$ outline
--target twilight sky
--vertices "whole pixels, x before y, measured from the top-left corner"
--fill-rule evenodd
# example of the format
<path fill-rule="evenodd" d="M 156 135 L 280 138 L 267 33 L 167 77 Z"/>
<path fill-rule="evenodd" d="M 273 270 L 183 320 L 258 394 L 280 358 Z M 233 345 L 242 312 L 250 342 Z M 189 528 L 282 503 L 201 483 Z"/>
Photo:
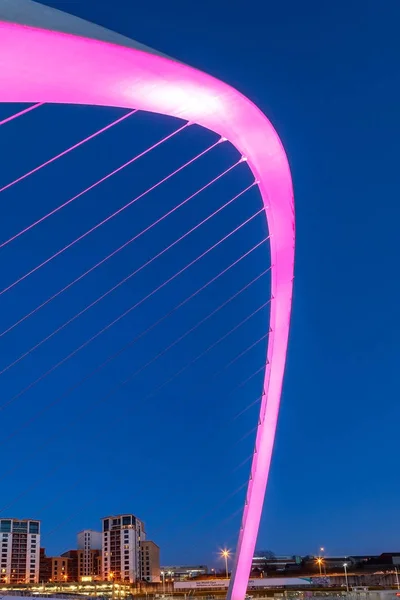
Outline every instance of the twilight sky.
<path fill-rule="evenodd" d="M 280 553 L 315 553 L 322 544 L 328 554 L 398 551 L 398 419 L 399 261 L 398 234 L 400 215 L 397 142 L 400 132 L 398 66 L 400 5 L 394 0 L 302 1 L 179 0 L 142 2 L 83 0 L 45 0 L 48 4 L 113 29 L 225 80 L 255 101 L 276 126 L 288 153 L 294 179 L 297 225 L 296 277 L 290 347 L 276 444 L 258 546 Z M 1 516 L 42 518 L 43 544 L 51 554 L 74 548 L 76 532 L 85 527 L 99 528 L 101 516 L 130 511 L 146 521 L 148 536 L 161 546 L 163 563 L 217 563 L 218 548 L 235 546 L 256 421 L 262 373 L 241 384 L 262 366 L 265 339 L 231 365 L 227 364 L 266 333 L 268 312 L 261 310 L 200 359 L 192 361 L 268 300 L 268 275 L 263 276 L 187 337 L 123 386 L 117 386 L 266 269 L 268 252 L 261 247 L 73 391 L 75 384 L 265 237 L 265 226 L 259 217 L 18 398 L 19 392 L 259 209 L 260 198 L 254 190 L 239 199 L 1 376 L 1 405 L 14 401 L 1 411 L 3 472 L 0 478 Z M 235 150 L 224 144 L 0 298 L 0 326 L 3 331 L 236 161 Z M 0 371 L 245 188 L 252 179 L 243 165 L 0 339 Z M 215 141 L 215 135 L 192 127 L 2 250 L 2 289 Z M 179 123 L 159 116 L 139 114 L 132 117 L 76 151 L 0 195 L 1 240 L 5 240 L 178 127 Z M 114 109 L 45 106 L 0 128 L 1 167 L 0 187 L 125 113 Z M 0 119 L 19 110 L 14 106 L 1 106 Z M 186 365 L 188 369 L 157 390 Z"/>

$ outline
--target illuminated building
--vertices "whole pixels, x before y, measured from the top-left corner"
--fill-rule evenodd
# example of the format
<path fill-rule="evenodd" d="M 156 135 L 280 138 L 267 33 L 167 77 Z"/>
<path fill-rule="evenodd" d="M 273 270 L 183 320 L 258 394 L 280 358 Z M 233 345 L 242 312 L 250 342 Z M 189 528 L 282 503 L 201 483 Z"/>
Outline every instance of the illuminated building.
<path fill-rule="evenodd" d="M 103 535 L 102 544 L 103 576 L 103 580 L 113 580 L 134 583 L 142 578 L 140 559 L 140 542 L 145 540 L 144 523 L 131 514 L 125 514 L 121 515 L 107 517 L 102 519 L 102 531 Z"/>
<path fill-rule="evenodd" d="M 1 558 L 0 561 L 0 582 L 12 584 L 23 583 L 38 583 L 39 579 L 40 535 L 40 522 L 36 520 L 0 519 Z"/>
<path fill-rule="evenodd" d="M 160 583 L 160 554 L 159 547 L 152 541 L 141 541 L 140 546 L 141 579 L 153 583 Z"/>
<path fill-rule="evenodd" d="M 94 577 L 99 575 L 98 568 L 98 559 L 102 546 L 102 536 L 101 532 L 96 531 L 89 529 L 78 532 L 77 541 L 77 547 L 79 552 L 78 557 L 79 566 L 78 568 L 79 580 L 82 577 Z"/>
<path fill-rule="evenodd" d="M 176 581 L 182 581 L 190 579 L 204 575 L 208 573 L 208 569 L 206 565 L 186 566 L 176 566 L 162 566 L 161 571 L 165 573 L 166 581 L 173 579 Z"/>

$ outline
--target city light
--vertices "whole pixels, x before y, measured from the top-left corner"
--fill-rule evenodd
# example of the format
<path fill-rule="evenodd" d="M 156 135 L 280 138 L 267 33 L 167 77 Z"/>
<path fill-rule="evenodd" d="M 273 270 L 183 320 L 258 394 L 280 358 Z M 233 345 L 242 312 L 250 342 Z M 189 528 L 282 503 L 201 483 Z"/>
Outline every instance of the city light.
<path fill-rule="evenodd" d="M 229 579 L 228 560 L 228 559 L 230 556 L 230 551 L 226 549 L 225 549 L 221 551 L 221 558 L 222 556 L 225 560 L 225 566 L 226 574 L 226 578 Z"/>
<path fill-rule="evenodd" d="M 319 566 L 320 577 L 321 575 L 322 577 L 322 569 L 323 559 L 320 557 L 319 556 L 316 560 L 316 561 Z"/>
<path fill-rule="evenodd" d="M 349 592 L 348 578 L 347 569 L 348 564 L 346 563 L 343 564 L 345 574 L 346 588 L 347 592 Z"/>

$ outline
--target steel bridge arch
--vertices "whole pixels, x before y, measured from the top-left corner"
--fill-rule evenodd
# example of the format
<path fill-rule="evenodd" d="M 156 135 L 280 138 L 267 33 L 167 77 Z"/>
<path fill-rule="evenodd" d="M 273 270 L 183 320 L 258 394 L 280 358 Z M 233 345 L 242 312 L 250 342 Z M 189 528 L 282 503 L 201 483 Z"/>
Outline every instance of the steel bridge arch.
<path fill-rule="evenodd" d="M 228 600 L 244 600 L 260 522 L 275 436 L 286 357 L 292 297 L 294 258 L 294 204 L 291 176 L 285 152 L 277 133 L 267 118 L 252 102 L 230 86 L 210 76 L 116 33 L 31 0 L 0 0 L 0 102 L 24 103 L 39 102 L 81 104 L 138 109 L 185 119 L 214 131 L 229 140 L 247 160 L 259 186 L 270 234 L 271 264 L 271 291 L 270 328 L 263 394 L 251 471 L 233 571 L 228 592 Z"/>

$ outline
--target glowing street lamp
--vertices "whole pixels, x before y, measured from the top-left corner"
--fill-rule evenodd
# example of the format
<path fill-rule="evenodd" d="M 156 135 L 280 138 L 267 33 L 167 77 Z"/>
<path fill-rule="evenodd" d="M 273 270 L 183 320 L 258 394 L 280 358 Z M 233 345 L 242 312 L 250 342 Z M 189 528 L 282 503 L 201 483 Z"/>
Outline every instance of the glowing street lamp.
<path fill-rule="evenodd" d="M 228 563 L 228 559 L 230 556 L 230 552 L 226 549 L 221 552 L 221 555 L 225 560 L 226 578 L 229 579 Z"/>
<path fill-rule="evenodd" d="M 165 595 L 165 572 L 163 571 L 161 571 L 161 573 L 163 584 L 163 595 Z"/>
<path fill-rule="evenodd" d="M 346 588 L 347 592 L 349 592 L 348 578 L 347 569 L 348 564 L 346 563 L 343 564 L 345 574 Z"/>
<path fill-rule="evenodd" d="M 320 557 L 319 556 L 316 560 L 316 561 L 319 566 L 319 570 L 321 578 L 322 576 L 322 569 L 323 559 Z"/>
<path fill-rule="evenodd" d="M 322 563 L 324 567 L 324 574 L 326 577 L 326 562 L 324 561 L 324 557 L 323 555 L 325 551 L 325 549 L 324 547 L 320 547 L 320 552 L 319 557 L 322 559 L 323 563 Z"/>

